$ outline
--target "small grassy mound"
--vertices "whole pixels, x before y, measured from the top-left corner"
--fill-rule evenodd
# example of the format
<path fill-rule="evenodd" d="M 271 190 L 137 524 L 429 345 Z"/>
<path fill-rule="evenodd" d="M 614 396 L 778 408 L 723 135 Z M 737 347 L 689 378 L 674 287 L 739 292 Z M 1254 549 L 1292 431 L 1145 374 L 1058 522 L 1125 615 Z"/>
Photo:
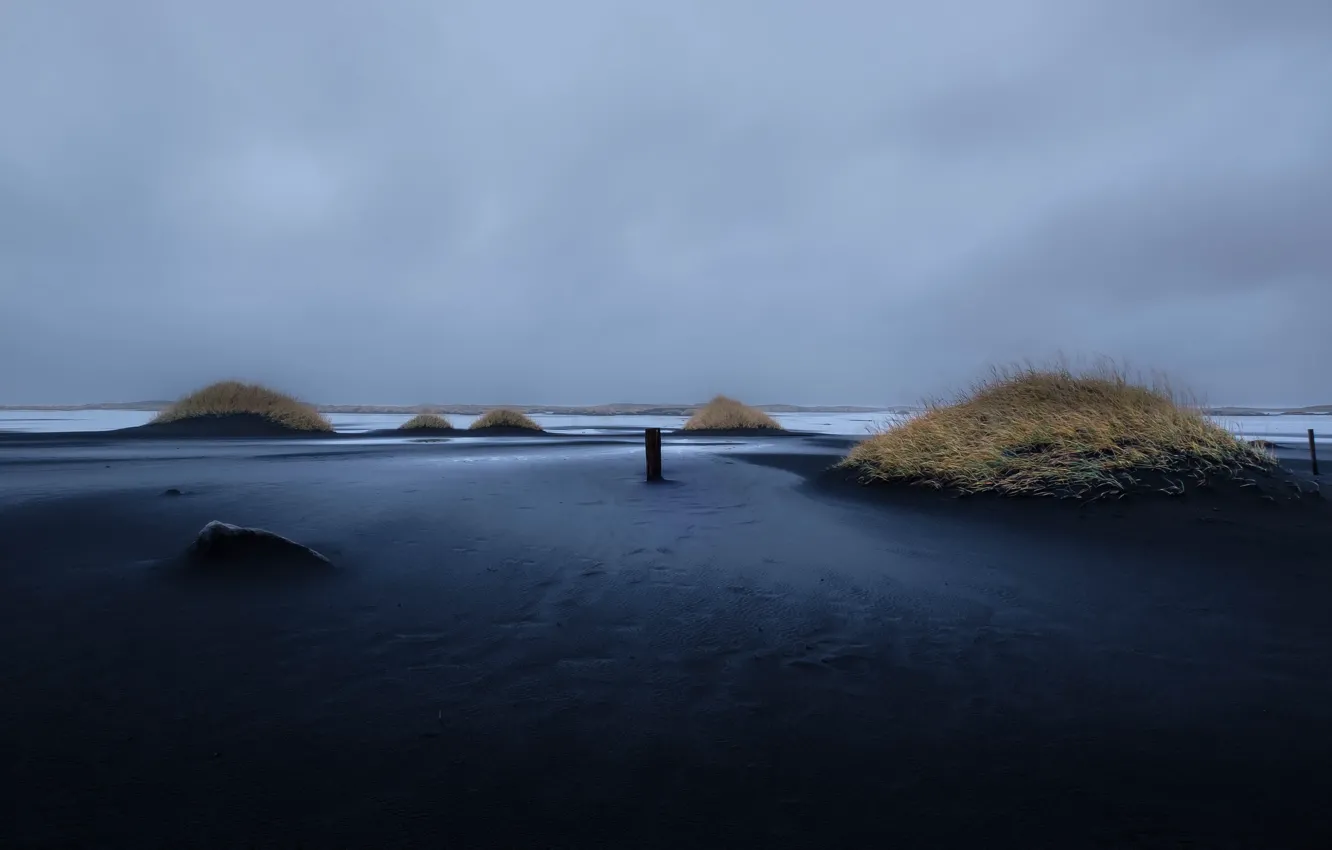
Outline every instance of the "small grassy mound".
<path fill-rule="evenodd" d="M 436 414 L 425 413 L 416 415 L 399 426 L 399 430 L 443 430 L 452 429 L 452 424 L 444 417 Z"/>
<path fill-rule="evenodd" d="M 470 429 L 499 428 L 518 428 L 539 431 L 543 430 L 536 422 L 522 412 L 508 408 L 498 408 L 486 412 L 470 425 Z"/>
<path fill-rule="evenodd" d="M 287 395 L 257 384 L 234 381 L 221 381 L 189 394 L 167 407 L 152 420 L 152 424 L 163 424 L 196 418 L 242 415 L 257 415 L 292 430 L 318 432 L 330 432 L 334 430 L 330 422 L 312 406 Z"/>
<path fill-rule="evenodd" d="M 697 410 L 683 426 L 684 430 L 731 430 L 764 429 L 783 430 L 782 426 L 772 417 L 760 410 L 723 395 L 718 395 L 705 405 Z"/>
<path fill-rule="evenodd" d="M 998 370 L 951 403 L 930 403 L 919 416 L 878 433 L 855 447 L 841 465 L 860 471 L 863 481 L 901 481 L 971 493 L 992 492 L 1009 495 L 1051 495 L 1081 497 L 1146 488 L 1182 493 L 1184 477 L 1202 480 L 1213 474 L 1272 468 L 1274 461 L 1266 451 L 1249 445 L 1180 400 L 1167 384 L 1144 386 L 1131 383 L 1121 370 L 1108 366 L 1078 375 L 1065 368 Z"/>

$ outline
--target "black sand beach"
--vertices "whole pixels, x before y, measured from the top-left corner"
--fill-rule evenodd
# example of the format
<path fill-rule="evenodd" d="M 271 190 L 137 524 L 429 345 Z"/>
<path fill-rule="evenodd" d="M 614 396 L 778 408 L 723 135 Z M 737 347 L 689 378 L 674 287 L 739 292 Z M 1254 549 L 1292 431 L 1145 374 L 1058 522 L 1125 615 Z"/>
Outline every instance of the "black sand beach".
<path fill-rule="evenodd" d="M 177 440 L 11 436 L 0 439 L 0 634 L 3 638 L 4 847 L 1061 847 L 1307 848 L 1332 844 L 1326 769 L 1332 761 L 1332 512 L 1322 498 L 1285 504 L 1227 490 L 1210 499 L 1141 499 L 1084 510 L 1067 504 L 952 500 L 916 491 L 869 494 L 821 472 L 845 447 L 837 438 L 667 440 L 664 487 L 645 485 L 639 439 L 414 442 Z M 324 553 L 333 567 L 304 575 L 197 575 L 176 558 L 209 520 L 267 528 Z"/>

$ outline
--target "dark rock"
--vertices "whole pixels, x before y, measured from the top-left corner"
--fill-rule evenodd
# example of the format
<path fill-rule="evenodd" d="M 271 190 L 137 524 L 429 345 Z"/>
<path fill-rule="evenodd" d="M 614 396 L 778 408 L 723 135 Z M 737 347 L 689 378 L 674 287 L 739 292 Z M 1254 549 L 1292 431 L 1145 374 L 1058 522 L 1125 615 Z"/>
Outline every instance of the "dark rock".
<path fill-rule="evenodd" d="M 263 529 L 241 527 L 218 521 L 211 521 L 201 530 L 185 554 L 192 560 L 216 564 L 241 565 L 266 565 L 276 563 L 296 566 L 330 565 L 328 559 L 316 551 L 277 534 Z"/>
<path fill-rule="evenodd" d="M 170 488 L 164 491 L 163 495 L 168 496 L 178 496 L 182 495 L 182 491 L 176 488 Z"/>

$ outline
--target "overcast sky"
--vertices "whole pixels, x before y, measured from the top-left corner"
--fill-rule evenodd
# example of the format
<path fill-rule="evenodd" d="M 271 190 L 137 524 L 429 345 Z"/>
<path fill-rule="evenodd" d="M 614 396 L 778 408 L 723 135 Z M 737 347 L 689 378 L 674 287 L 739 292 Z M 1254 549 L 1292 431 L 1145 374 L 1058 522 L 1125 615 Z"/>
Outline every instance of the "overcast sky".
<path fill-rule="evenodd" d="M 723 391 L 754 402 L 903 404 L 956 388 L 995 362 L 1102 354 L 1168 372 L 1215 403 L 1332 403 L 1332 3 L 1327 0 L 669 0 L 228 0 L 3 0 L 0 4 L 0 404 L 169 398 L 220 377 L 259 379 L 314 401 L 351 403 L 693 401 Z"/>

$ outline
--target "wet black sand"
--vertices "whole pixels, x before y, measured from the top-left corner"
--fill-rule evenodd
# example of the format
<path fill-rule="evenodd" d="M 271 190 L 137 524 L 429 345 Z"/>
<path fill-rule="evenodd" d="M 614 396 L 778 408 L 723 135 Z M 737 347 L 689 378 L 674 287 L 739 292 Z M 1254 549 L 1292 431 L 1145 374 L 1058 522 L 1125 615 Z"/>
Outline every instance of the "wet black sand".
<path fill-rule="evenodd" d="M 667 444 L 667 487 L 643 484 L 641 440 L 490 444 L 461 441 L 385 445 L 84 440 L 0 443 L 0 613 L 5 847 L 942 847 L 1317 847 L 1332 839 L 1326 800 L 1332 743 L 1332 563 L 1326 502 L 1263 514 L 1239 497 L 1206 504 L 1148 501 L 1103 512 L 861 493 L 820 475 L 837 439 Z M 335 563 L 328 575 L 199 579 L 172 560 L 209 519 L 268 528 L 322 551 Z"/>
<path fill-rule="evenodd" d="M 512 426 L 490 426 L 479 428 L 446 428 L 381 429 L 367 432 L 363 435 L 346 434 L 349 436 L 373 436 L 382 437 L 386 436 L 418 438 L 425 437 L 566 437 L 570 434 Z"/>

